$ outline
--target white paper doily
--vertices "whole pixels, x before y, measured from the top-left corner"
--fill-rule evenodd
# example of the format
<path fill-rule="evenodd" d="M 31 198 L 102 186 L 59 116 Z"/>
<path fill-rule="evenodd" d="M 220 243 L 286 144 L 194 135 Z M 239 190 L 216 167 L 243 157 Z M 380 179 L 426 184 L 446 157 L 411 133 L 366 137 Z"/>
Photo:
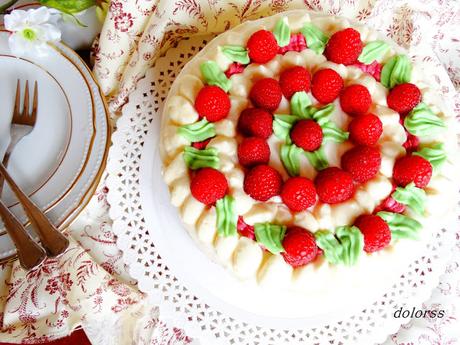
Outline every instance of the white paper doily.
<path fill-rule="evenodd" d="M 245 344 L 249 345 L 258 344 L 268 345 L 275 344 L 372 344 L 384 342 L 388 335 L 397 331 L 401 324 L 410 320 L 393 318 L 393 312 L 400 307 L 419 307 L 430 295 L 445 267 L 454 241 L 454 229 L 439 229 L 433 233 L 433 239 L 426 249 L 424 256 L 415 261 L 385 295 L 362 311 L 344 320 L 313 327 L 306 325 L 300 329 L 276 329 L 264 326 L 263 321 L 250 323 L 231 317 L 225 310 L 214 308 L 206 303 L 206 296 L 196 296 L 170 270 L 153 242 L 151 234 L 155 230 L 147 227 L 141 203 L 140 183 L 142 171 L 142 154 L 155 155 L 144 146 L 152 128 L 152 121 L 160 121 L 161 108 L 172 83 L 184 64 L 194 56 L 212 37 L 203 36 L 181 41 L 176 48 L 169 49 L 166 55 L 157 60 L 155 66 L 148 70 L 145 78 L 139 81 L 127 104 L 123 109 L 123 114 L 117 123 L 117 130 L 112 137 L 113 145 L 109 154 L 108 170 L 109 176 L 107 181 L 109 189 L 108 200 L 111 205 L 110 216 L 114 220 L 113 229 L 118 237 L 117 244 L 123 252 L 125 262 L 129 264 L 132 277 L 138 280 L 140 290 L 147 293 L 160 308 L 160 314 L 175 326 L 184 329 L 189 336 L 198 338 L 204 343 Z"/>

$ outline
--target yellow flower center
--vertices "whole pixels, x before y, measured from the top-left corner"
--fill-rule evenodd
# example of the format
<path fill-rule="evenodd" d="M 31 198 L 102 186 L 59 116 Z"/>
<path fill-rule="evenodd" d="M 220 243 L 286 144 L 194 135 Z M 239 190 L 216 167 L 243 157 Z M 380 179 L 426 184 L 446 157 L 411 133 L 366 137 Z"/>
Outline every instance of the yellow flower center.
<path fill-rule="evenodd" d="M 27 28 L 23 30 L 22 33 L 23 38 L 29 41 L 32 41 L 36 39 L 36 33 L 33 29 Z"/>

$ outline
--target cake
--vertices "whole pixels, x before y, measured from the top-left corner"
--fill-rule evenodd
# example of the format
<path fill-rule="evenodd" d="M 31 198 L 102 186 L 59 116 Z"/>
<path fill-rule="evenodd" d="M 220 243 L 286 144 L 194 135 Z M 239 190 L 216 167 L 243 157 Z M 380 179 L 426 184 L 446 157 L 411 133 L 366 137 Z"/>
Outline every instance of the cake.
<path fill-rule="evenodd" d="M 431 234 L 455 205 L 455 158 L 457 146 L 453 114 L 445 104 L 421 66 L 411 60 L 406 51 L 372 29 L 344 18 L 303 11 L 292 11 L 245 23 L 219 35 L 188 63 L 174 82 L 163 109 L 160 144 L 164 180 L 170 189 L 171 203 L 177 208 L 185 226 L 202 250 L 243 282 L 250 281 L 259 286 L 311 294 L 337 289 L 349 291 L 400 271 L 423 249 Z"/>

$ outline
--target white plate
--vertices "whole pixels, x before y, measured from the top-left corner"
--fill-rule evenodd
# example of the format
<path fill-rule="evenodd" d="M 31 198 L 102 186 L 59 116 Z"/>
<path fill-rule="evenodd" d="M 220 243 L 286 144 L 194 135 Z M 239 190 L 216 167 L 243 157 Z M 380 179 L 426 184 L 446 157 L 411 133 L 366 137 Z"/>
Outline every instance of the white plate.
<path fill-rule="evenodd" d="M 0 100 L 3 109 L 0 118 L 0 153 L 3 153 L 9 141 L 9 126 L 13 107 L 16 81 L 37 81 L 39 86 L 39 95 L 37 123 L 32 133 L 23 139 L 17 146 L 12 155 L 9 169 L 16 181 L 49 216 L 55 224 L 63 226 L 70 222 L 88 199 L 100 176 L 105 159 L 108 143 L 108 125 L 107 114 L 102 95 L 90 72 L 75 52 L 61 44 L 51 47 L 49 56 L 43 58 L 30 56 L 19 59 L 11 57 L 7 44 L 7 34 L 3 32 L 0 35 Z M 9 189 L 5 188 L 3 199 L 23 223 L 27 222 L 26 216 Z M 6 234 L 1 230 L 0 237 L 0 261 L 14 254 L 14 247 Z"/>

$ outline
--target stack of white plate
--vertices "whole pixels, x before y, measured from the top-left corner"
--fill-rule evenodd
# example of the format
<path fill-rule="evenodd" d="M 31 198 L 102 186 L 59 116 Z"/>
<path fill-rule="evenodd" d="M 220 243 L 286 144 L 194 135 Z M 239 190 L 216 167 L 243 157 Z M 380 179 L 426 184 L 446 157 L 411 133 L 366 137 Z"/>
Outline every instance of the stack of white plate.
<path fill-rule="evenodd" d="M 61 229 L 66 228 L 75 218 L 93 195 L 104 169 L 109 143 L 109 134 L 108 113 L 103 96 L 93 76 L 87 66 L 74 51 L 62 44 L 50 45 L 50 54 L 45 57 L 30 56 L 19 58 L 12 56 L 8 47 L 8 34 L 0 28 L 0 159 L 2 158 L 10 139 L 9 133 L 17 80 L 21 81 L 22 89 L 26 80 L 30 82 L 37 81 L 39 90 L 37 123 L 32 133 L 18 143 L 10 159 L 9 170 L 17 183 L 46 213 L 49 218 Z M 0 221 L 0 262 L 13 258 L 15 254 L 15 248 Z M 2 198 L 12 211 L 24 224 L 28 222 L 24 212 L 9 188 L 5 185 Z"/>

